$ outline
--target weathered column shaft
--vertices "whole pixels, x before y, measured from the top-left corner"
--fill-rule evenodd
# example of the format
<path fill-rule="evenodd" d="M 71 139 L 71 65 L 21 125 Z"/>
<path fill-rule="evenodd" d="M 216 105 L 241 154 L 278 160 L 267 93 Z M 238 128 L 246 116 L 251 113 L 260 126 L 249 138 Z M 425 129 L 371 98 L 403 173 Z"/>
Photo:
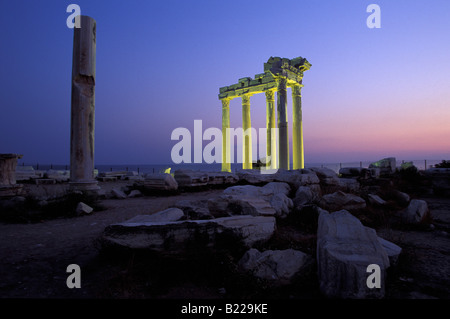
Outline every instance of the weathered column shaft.
<path fill-rule="evenodd" d="M 292 142 L 293 152 L 293 169 L 300 169 L 304 168 L 304 158 L 303 135 L 302 120 L 301 97 L 301 89 L 303 85 L 297 84 L 292 86 L 293 113 L 293 138 Z"/>
<path fill-rule="evenodd" d="M 231 165 L 230 146 L 231 144 L 229 127 L 230 129 L 230 114 L 229 107 L 230 99 L 221 99 L 222 105 L 222 171 L 227 172 L 231 172 Z"/>
<path fill-rule="evenodd" d="M 97 182 L 94 177 L 94 134 L 95 112 L 95 89 L 96 67 L 96 23 L 93 18 L 86 16 L 81 16 L 80 23 L 81 28 L 74 28 L 73 56 L 72 79 L 71 110 L 71 135 L 70 158 L 70 181 L 73 188 L 84 190 L 91 190 L 98 189 Z"/>
<path fill-rule="evenodd" d="M 242 122 L 243 132 L 243 169 L 252 169 L 252 140 L 251 127 L 250 104 L 250 94 L 246 94 L 242 96 L 242 118 L 243 124 Z"/>
<path fill-rule="evenodd" d="M 267 166 L 273 169 L 277 168 L 277 145 L 276 141 L 275 136 L 272 135 L 273 131 L 276 127 L 276 122 L 275 105 L 274 98 L 275 90 L 269 90 L 265 92 L 266 100 L 266 126 L 267 132 L 266 155 L 266 160 Z"/>
<path fill-rule="evenodd" d="M 287 102 L 287 81 L 285 77 L 277 77 L 277 105 L 278 127 L 279 131 L 278 132 L 278 146 L 279 168 L 284 169 L 289 169 L 289 144 L 288 125 Z"/>
<path fill-rule="evenodd" d="M 16 185 L 16 178 L 15 174 L 16 174 L 17 159 L 22 157 L 22 155 L 14 154 L 0 154 L 0 186 L 5 186 Z"/>

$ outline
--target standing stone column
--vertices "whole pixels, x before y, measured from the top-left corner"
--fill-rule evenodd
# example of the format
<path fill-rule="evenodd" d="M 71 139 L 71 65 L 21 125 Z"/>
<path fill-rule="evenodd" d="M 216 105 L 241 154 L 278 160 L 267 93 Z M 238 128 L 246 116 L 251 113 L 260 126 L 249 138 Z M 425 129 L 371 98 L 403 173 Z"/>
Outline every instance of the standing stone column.
<path fill-rule="evenodd" d="M 304 169 L 304 158 L 303 135 L 302 120 L 301 97 L 301 88 L 304 86 L 300 84 L 296 84 L 292 86 L 293 113 L 293 169 Z"/>
<path fill-rule="evenodd" d="M 222 105 L 222 171 L 227 172 L 231 172 L 231 167 L 230 144 L 230 130 L 229 132 L 230 124 L 230 114 L 229 107 L 230 99 L 221 99 Z"/>
<path fill-rule="evenodd" d="M 287 81 L 285 77 L 277 77 L 277 105 L 278 127 L 279 131 L 278 138 L 279 138 L 278 145 L 279 168 L 289 170 L 289 144 L 288 125 L 287 102 Z"/>
<path fill-rule="evenodd" d="M 270 167 L 272 169 L 277 169 L 277 154 L 276 147 L 277 149 L 276 137 L 272 129 L 276 129 L 275 105 L 274 98 L 275 90 L 268 90 L 265 92 L 266 100 L 266 127 L 267 131 L 266 156 L 266 164 L 271 164 L 266 167 Z"/>
<path fill-rule="evenodd" d="M 242 104 L 243 136 L 243 169 L 252 169 L 252 142 L 251 127 L 250 104 L 250 94 L 242 95 Z"/>
<path fill-rule="evenodd" d="M 85 191 L 99 190 L 97 183 L 94 177 L 94 134 L 95 112 L 95 88 L 96 66 L 96 22 L 93 18 L 86 16 L 80 16 L 80 28 L 74 28 L 73 56 L 72 79 L 71 110 L 71 136 L 70 159 L 70 188 Z"/>

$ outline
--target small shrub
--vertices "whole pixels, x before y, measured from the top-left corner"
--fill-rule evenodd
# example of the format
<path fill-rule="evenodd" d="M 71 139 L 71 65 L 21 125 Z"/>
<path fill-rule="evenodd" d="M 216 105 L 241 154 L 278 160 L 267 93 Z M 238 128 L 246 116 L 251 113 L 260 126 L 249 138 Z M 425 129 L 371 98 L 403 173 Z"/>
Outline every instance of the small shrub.
<path fill-rule="evenodd" d="M 450 160 L 444 160 L 440 163 L 435 165 L 435 168 L 450 168 Z"/>

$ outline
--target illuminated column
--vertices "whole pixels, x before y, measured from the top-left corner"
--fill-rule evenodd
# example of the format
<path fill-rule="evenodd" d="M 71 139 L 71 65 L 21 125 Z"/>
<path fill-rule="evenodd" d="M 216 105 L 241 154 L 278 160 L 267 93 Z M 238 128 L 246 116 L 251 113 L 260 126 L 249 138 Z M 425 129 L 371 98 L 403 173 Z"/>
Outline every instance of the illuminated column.
<path fill-rule="evenodd" d="M 252 142 L 251 127 L 250 104 L 250 94 L 243 94 L 242 97 L 242 118 L 243 124 L 242 122 L 243 130 L 243 169 L 252 169 Z"/>
<path fill-rule="evenodd" d="M 265 92 L 266 98 L 266 122 L 267 136 L 266 157 L 266 161 L 270 161 L 270 168 L 274 169 L 277 168 L 277 153 L 276 149 L 277 145 L 276 140 L 276 136 L 272 135 L 273 131 L 276 127 L 275 106 L 274 98 L 275 90 L 268 90 Z"/>
<path fill-rule="evenodd" d="M 289 144 L 288 125 L 287 102 L 287 81 L 285 77 L 277 77 L 277 106 L 278 128 L 278 148 L 279 164 L 279 168 L 284 169 L 289 169 Z"/>
<path fill-rule="evenodd" d="M 70 169 L 70 185 L 72 189 L 87 191 L 93 191 L 99 189 L 97 182 L 94 177 L 94 136 L 95 102 L 96 52 L 96 24 L 95 20 L 87 16 L 81 16 L 81 28 L 74 28 L 72 79 L 71 106 Z"/>
<path fill-rule="evenodd" d="M 222 171 L 227 172 L 231 172 L 231 168 L 230 147 L 230 134 L 229 130 L 230 126 L 230 118 L 229 107 L 230 99 L 221 99 L 222 105 Z"/>
<path fill-rule="evenodd" d="M 304 86 L 300 84 L 296 84 L 292 86 L 293 113 L 293 169 L 300 169 L 304 168 L 304 158 L 303 135 L 302 120 L 301 97 L 301 88 Z"/>

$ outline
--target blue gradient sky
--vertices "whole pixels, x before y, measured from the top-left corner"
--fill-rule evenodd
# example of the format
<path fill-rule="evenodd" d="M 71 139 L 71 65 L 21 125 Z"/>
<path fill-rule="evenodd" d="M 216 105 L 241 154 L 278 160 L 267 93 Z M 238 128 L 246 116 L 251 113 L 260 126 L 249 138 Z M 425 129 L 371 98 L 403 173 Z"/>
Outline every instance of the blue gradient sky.
<path fill-rule="evenodd" d="M 212 0 L 154 1 L 41 1 L 1 1 L 0 22 L 2 71 L 0 78 L 0 153 L 21 153 L 25 163 L 69 164 L 71 75 L 73 30 L 66 27 L 66 8 L 71 2 L 80 5 L 82 14 L 93 17 L 97 22 L 96 139 L 96 164 L 144 164 L 171 163 L 170 152 L 176 142 L 170 140 L 171 132 L 178 127 L 193 129 L 194 119 L 203 119 L 203 127 L 221 127 L 221 104 L 217 97 L 220 87 L 235 83 L 240 78 L 263 72 L 263 64 L 271 56 L 293 58 L 302 55 L 312 63 L 311 70 L 305 72 L 302 94 L 305 155 L 305 162 L 335 162 L 375 160 L 387 156 L 395 156 L 399 159 L 450 159 L 450 18 L 450 1 L 443 0 L 419 1 L 366 1 L 360 0 L 338 1 L 318 0 L 304 1 L 216 1 Z M 252 127 L 265 127 L 265 95 L 252 96 Z M 381 29 L 368 29 L 366 8 L 371 2 L 381 6 Z M 231 102 L 231 127 L 241 127 L 240 98 Z M 291 126 L 291 100 L 289 95 L 289 121 Z"/>

